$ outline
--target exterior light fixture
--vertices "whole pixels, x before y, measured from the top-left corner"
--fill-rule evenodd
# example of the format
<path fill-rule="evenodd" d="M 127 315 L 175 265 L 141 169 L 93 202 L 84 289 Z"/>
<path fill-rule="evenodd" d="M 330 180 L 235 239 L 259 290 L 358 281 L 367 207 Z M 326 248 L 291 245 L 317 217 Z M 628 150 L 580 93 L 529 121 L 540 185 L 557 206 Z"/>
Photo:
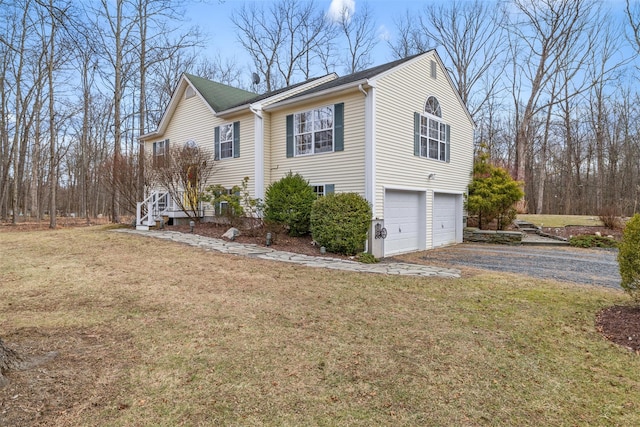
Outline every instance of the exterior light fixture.
<path fill-rule="evenodd" d="M 190 232 L 192 233 L 194 232 L 195 222 L 196 221 L 191 220 L 189 223 L 190 228 Z"/>
<path fill-rule="evenodd" d="M 272 233 L 270 232 L 269 231 L 266 235 L 266 246 L 271 246 L 272 242 Z"/>

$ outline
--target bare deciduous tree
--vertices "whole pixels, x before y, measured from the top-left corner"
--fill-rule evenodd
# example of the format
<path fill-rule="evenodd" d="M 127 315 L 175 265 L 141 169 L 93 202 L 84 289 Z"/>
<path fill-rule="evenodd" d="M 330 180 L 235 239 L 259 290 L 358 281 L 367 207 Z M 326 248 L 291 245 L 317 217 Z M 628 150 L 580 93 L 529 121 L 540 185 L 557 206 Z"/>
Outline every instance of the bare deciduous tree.
<path fill-rule="evenodd" d="M 303 76 L 308 77 L 313 59 L 312 53 L 322 49 L 323 44 L 330 43 L 332 33 L 328 22 L 313 2 L 302 2 L 294 0 L 279 0 L 268 6 L 244 3 L 231 18 L 235 26 L 239 43 L 251 56 L 256 73 L 260 76 L 264 88 L 267 92 L 285 86 L 293 84 L 297 78 L 296 71 L 301 71 Z"/>
<path fill-rule="evenodd" d="M 365 69 L 372 65 L 373 61 L 370 55 L 378 42 L 374 17 L 368 3 L 365 3 L 361 9 L 352 11 L 345 6 L 340 13 L 339 19 L 336 24 L 339 28 L 347 43 L 348 51 L 345 56 L 344 63 L 347 73 L 354 73 Z"/>
<path fill-rule="evenodd" d="M 583 71 L 592 48 L 595 35 L 598 10 L 593 0 L 514 0 L 513 5 L 516 9 L 515 21 L 509 23 L 511 39 L 510 48 L 514 66 L 514 86 L 527 89 L 513 92 L 517 121 L 515 138 L 516 144 L 516 180 L 527 183 L 531 177 L 527 167 L 531 165 L 530 158 L 534 136 L 534 121 L 537 114 L 557 103 L 562 101 L 562 97 L 544 97 L 558 74 L 563 73 L 564 80 L 557 85 L 556 90 L 566 97 L 574 97 L 585 91 L 585 82 L 577 82 L 573 79 L 579 71 Z M 526 211 L 526 204 L 523 200 L 519 207 L 520 211 Z"/>
<path fill-rule="evenodd" d="M 152 187 L 160 187 L 166 189 L 170 196 L 181 210 L 191 219 L 197 219 L 202 216 L 199 211 L 200 199 L 208 182 L 215 172 L 216 168 L 211 151 L 188 145 L 181 147 L 173 147 L 160 159 L 148 155 L 147 159 L 148 163 L 146 167 L 147 182 Z"/>
<path fill-rule="evenodd" d="M 505 43 L 502 23 L 504 16 L 501 6 L 479 0 L 468 2 L 455 1 L 445 4 L 431 4 L 425 8 L 425 14 L 420 17 L 420 30 L 435 46 L 444 48 L 447 57 L 445 61 L 450 63 L 453 67 L 451 74 L 461 99 L 469 109 L 472 116 L 476 117 L 485 104 L 494 92 L 499 80 Z M 479 87 L 482 82 L 484 87 Z"/>
<path fill-rule="evenodd" d="M 419 19 L 414 15 L 408 11 L 404 15 L 394 20 L 398 38 L 389 40 L 387 43 L 395 59 L 400 59 L 424 52 L 430 49 L 430 41 L 425 33 L 421 29 Z"/>

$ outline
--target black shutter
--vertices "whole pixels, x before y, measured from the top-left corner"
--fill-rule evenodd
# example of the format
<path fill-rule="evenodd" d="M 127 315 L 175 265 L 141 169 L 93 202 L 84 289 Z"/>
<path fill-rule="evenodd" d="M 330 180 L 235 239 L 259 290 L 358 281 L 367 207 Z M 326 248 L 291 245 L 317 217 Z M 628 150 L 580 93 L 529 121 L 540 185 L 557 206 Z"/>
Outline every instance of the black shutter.
<path fill-rule="evenodd" d="M 294 157 L 293 133 L 294 129 L 293 122 L 293 115 L 287 115 L 286 118 L 286 157 Z"/>
<path fill-rule="evenodd" d="M 421 116 L 418 112 L 414 112 L 414 155 L 416 156 L 420 156 L 420 126 Z"/>
<path fill-rule="evenodd" d="M 236 158 L 240 157 L 240 123 L 241 122 L 237 121 L 233 123 L 233 157 Z"/>
<path fill-rule="evenodd" d="M 214 160 L 217 160 L 216 161 L 220 159 L 220 130 L 219 126 L 214 128 Z"/>
<path fill-rule="evenodd" d="M 449 163 L 450 161 L 450 126 L 448 125 L 446 125 L 446 162 Z"/>
<path fill-rule="evenodd" d="M 334 104 L 334 151 L 344 151 L 344 103 Z"/>

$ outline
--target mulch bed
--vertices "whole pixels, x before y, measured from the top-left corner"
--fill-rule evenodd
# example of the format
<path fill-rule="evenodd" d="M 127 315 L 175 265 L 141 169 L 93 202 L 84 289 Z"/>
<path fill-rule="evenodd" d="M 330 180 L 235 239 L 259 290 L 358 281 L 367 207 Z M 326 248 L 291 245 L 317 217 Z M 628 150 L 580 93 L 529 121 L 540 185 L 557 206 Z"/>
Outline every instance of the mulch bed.
<path fill-rule="evenodd" d="M 330 253 L 321 254 L 320 250 L 320 246 L 315 244 L 311 236 L 295 237 L 290 236 L 283 231 L 274 228 L 268 229 L 263 227 L 259 229 L 251 231 L 241 231 L 234 241 L 240 243 L 254 244 L 266 247 L 266 236 L 267 232 L 271 232 L 272 236 L 271 248 L 280 251 L 292 252 L 306 255 L 338 258 L 345 259 L 353 259 L 353 257 Z M 226 240 L 221 236 L 232 226 L 213 223 L 204 222 L 202 223 L 196 223 L 193 233 L 208 237 Z M 172 225 L 165 228 L 168 231 L 176 231 L 186 233 L 191 233 L 189 225 Z"/>
<path fill-rule="evenodd" d="M 599 232 L 603 236 L 611 236 L 618 241 L 622 239 L 622 231 L 617 229 L 612 229 L 602 226 L 583 226 L 569 225 L 564 227 L 543 227 L 542 231 L 548 234 L 566 238 L 567 239 L 574 236 L 585 235 L 594 235 Z"/>
<path fill-rule="evenodd" d="M 630 350 L 635 352 L 640 355 L 640 306 L 624 306 L 616 305 L 603 310 L 596 316 L 596 327 L 603 335 L 607 339 Z"/>

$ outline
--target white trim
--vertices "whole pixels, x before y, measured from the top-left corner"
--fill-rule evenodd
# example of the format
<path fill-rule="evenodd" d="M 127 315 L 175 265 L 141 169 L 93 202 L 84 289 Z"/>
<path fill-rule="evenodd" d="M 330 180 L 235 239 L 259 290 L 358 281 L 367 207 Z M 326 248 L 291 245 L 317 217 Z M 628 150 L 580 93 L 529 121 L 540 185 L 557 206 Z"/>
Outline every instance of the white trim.
<path fill-rule="evenodd" d="M 306 95 L 289 98 L 283 100 L 275 103 L 265 109 L 265 111 L 275 111 L 280 110 L 292 104 L 303 102 L 309 100 L 313 100 L 321 98 L 327 95 L 349 90 L 359 90 L 360 86 L 366 87 L 366 88 L 370 87 L 369 83 L 367 79 L 363 79 L 351 83 L 337 86 L 317 92 L 314 92 Z"/>
<path fill-rule="evenodd" d="M 420 191 L 424 192 L 431 189 L 424 187 L 402 186 L 398 185 L 383 185 L 382 187 L 383 191 L 390 190 L 412 191 Z"/>
<path fill-rule="evenodd" d="M 338 78 L 337 73 L 331 73 L 299 86 L 296 86 L 290 90 L 286 90 L 269 97 L 259 100 L 260 106 L 257 108 L 266 110 L 267 106 L 278 102 L 281 98 L 284 99 L 294 95 L 297 93 L 302 92 L 330 81 Z M 254 104 L 244 104 L 239 106 L 219 112 L 217 117 L 223 117 L 247 109 L 253 109 Z M 289 92 L 295 92 L 292 94 Z"/>
<path fill-rule="evenodd" d="M 375 110 L 376 106 L 375 102 L 376 92 L 375 87 L 371 87 L 366 96 L 365 101 L 365 197 L 369 202 L 372 209 L 372 219 L 378 216 L 376 209 L 376 131 Z"/>
<path fill-rule="evenodd" d="M 435 193 L 443 194 L 458 195 L 462 195 L 466 194 L 466 192 L 446 190 L 440 190 L 432 188 L 430 190 Z"/>
<path fill-rule="evenodd" d="M 260 107 L 250 109 L 254 114 L 254 136 L 255 142 L 254 165 L 254 197 L 258 199 L 264 200 L 264 141 L 264 120 L 263 120 Z"/>

